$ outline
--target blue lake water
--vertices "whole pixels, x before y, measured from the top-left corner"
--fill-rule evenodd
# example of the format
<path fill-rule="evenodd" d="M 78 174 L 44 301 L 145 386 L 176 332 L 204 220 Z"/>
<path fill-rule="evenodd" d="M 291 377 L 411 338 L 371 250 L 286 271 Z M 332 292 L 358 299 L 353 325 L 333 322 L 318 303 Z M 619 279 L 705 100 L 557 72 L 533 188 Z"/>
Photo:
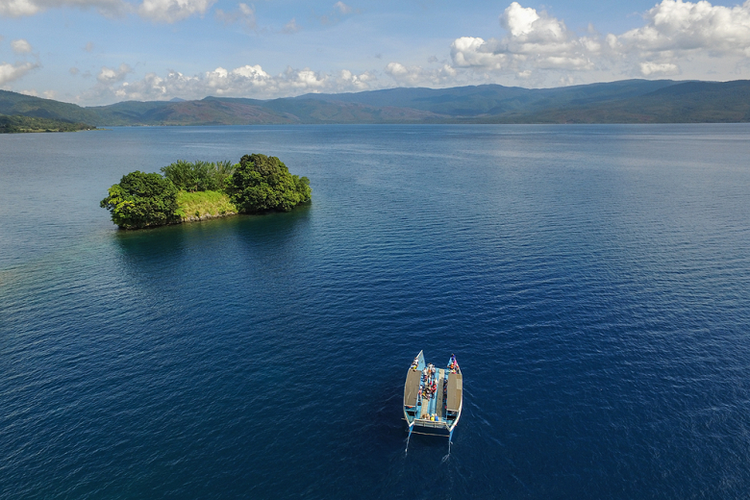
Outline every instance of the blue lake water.
<path fill-rule="evenodd" d="M 748 498 L 750 486 L 750 125 L 636 126 L 339 126 L 124 128 L 84 133 L 0 136 L 0 498 L 196 498 L 577 498 Z M 98 204 L 110 186 L 131 170 L 155 171 L 177 159 L 234 160 L 251 151 L 279 156 L 293 173 L 310 177 L 314 203 L 287 214 L 244 216 L 138 232 L 118 232 Z M 464 412 L 449 455 L 447 439 L 412 437 L 407 455 L 401 401 L 407 366 L 422 348 L 428 360 L 441 365 L 455 352 L 465 374 Z"/>

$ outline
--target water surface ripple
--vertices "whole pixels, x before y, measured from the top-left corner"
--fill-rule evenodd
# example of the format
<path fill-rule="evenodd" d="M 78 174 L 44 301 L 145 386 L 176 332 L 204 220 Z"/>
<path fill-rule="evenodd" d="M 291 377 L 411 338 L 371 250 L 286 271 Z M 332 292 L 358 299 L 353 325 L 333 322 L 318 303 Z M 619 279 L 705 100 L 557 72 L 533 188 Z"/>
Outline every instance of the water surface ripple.
<path fill-rule="evenodd" d="M 125 128 L 87 133 L 0 136 L 0 498 L 581 498 L 746 498 L 750 489 L 750 291 L 750 125 L 671 125 L 667 126 L 336 126 Z M 279 156 L 293 172 L 311 178 L 314 203 L 291 213 L 240 217 L 138 232 L 117 232 L 98 203 L 108 187 L 131 170 L 155 171 L 176 159 L 233 160 L 250 151 Z M 465 373 L 465 410 L 449 455 L 446 440 L 415 438 L 404 455 L 406 433 L 400 409 L 405 372 L 418 350 L 439 364 L 455 351 Z"/>

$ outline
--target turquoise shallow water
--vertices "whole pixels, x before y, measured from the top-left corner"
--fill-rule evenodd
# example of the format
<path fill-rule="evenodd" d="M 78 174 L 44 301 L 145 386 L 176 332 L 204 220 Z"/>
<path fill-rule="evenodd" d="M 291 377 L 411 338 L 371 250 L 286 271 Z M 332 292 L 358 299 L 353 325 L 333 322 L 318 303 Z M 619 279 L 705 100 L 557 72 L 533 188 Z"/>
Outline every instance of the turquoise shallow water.
<path fill-rule="evenodd" d="M 144 498 L 746 498 L 750 487 L 750 291 L 750 127 L 746 125 L 674 125 L 666 126 L 349 126 L 137 128 L 86 133 L 0 136 L 0 498 Z M 280 156 L 293 173 L 310 177 L 314 203 L 288 214 L 233 218 L 139 232 L 118 232 L 98 204 L 109 186 L 131 170 L 155 171 L 177 159 L 234 160 L 251 151 Z M 400 404 L 406 370 L 420 348 L 431 362 L 443 363 L 455 351 L 465 376 L 465 408 L 449 457 L 446 440 L 412 438 L 407 456 Z"/>

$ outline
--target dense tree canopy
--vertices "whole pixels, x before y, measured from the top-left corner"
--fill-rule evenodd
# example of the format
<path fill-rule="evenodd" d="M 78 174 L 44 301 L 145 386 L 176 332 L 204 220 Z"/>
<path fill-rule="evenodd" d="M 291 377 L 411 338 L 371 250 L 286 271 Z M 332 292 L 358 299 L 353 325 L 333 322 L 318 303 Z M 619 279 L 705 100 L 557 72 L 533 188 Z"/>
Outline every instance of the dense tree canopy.
<path fill-rule="evenodd" d="M 111 211 L 112 221 L 122 229 L 135 229 L 169 224 L 193 217 L 199 219 L 203 216 L 219 216 L 229 213 L 260 213 L 270 211 L 288 211 L 298 204 L 309 202 L 312 196 L 308 178 L 290 174 L 286 166 L 278 158 L 257 154 L 243 156 L 239 164 L 234 165 L 229 160 L 213 163 L 198 161 L 193 163 L 181 160 L 162 168 L 163 176 L 157 173 L 132 172 L 123 177 L 119 183 L 110 187 L 106 198 L 100 202 L 100 206 Z"/>
<path fill-rule="evenodd" d="M 232 202 L 244 213 L 256 213 L 268 211 L 289 211 L 298 204 L 309 202 L 311 198 L 311 190 L 308 178 L 290 174 L 286 166 L 276 157 L 270 157 L 260 154 L 244 155 L 235 167 L 232 177 L 227 181 L 227 189 L 230 194 Z"/>
<path fill-rule="evenodd" d="M 119 184 L 115 184 L 109 188 L 107 197 L 100 202 L 101 207 L 106 208 L 111 211 L 112 221 L 121 228 L 128 229 L 135 229 L 163 225 L 179 221 L 175 213 L 178 208 L 176 200 L 178 190 L 170 180 L 163 177 L 157 173 L 145 173 L 136 171 L 123 176 Z"/>
<path fill-rule="evenodd" d="M 203 161 L 189 162 L 182 160 L 177 161 L 161 169 L 167 179 L 171 180 L 176 187 L 187 192 L 210 191 L 219 191 L 224 189 L 226 181 L 232 174 L 234 167 L 230 161 L 221 161 L 216 163 L 212 163 Z"/>

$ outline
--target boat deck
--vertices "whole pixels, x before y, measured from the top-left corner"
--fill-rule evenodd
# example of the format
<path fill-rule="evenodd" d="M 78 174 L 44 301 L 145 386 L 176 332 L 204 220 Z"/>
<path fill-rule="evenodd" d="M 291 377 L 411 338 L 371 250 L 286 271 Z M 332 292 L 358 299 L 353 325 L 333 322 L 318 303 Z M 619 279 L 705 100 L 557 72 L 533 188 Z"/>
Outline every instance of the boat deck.
<path fill-rule="evenodd" d="M 436 415 L 436 421 L 444 421 L 445 417 L 444 410 L 444 400 L 443 393 L 444 391 L 443 387 L 445 383 L 445 369 L 439 369 L 437 375 L 438 381 L 437 386 L 436 397 L 430 398 L 427 405 L 424 404 L 424 398 L 419 419 L 425 419 L 430 420 L 431 415 Z"/>
<path fill-rule="evenodd" d="M 404 418 L 409 423 L 410 431 L 420 434 L 441 435 L 451 434 L 460 417 L 462 397 L 462 376 L 456 364 L 456 370 L 438 368 L 430 364 L 428 368 L 421 351 L 414 361 L 407 375 L 404 392 Z M 434 379 L 435 385 L 435 391 L 428 397 L 424 392 L 431 393 L 425 390 L 425 385 L 431 385 Z M 426 368 L 435 369 L 434 378 L 422 375 L 428 372 Z M 448 367 L 453 368 L 454 358 Z"/>

